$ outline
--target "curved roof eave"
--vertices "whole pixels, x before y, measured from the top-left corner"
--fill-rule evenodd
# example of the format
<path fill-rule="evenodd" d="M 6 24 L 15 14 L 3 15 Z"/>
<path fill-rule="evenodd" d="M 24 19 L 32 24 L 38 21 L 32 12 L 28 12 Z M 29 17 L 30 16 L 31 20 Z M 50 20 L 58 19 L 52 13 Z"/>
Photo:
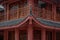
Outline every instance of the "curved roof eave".
<path fill-rule="evenodd" d="M 28 16 L 27 18 L 24 19 L 26 20 L 21 21 L 23 22 L 20 22 L 16 25 L 3 27 L 0 27 L 0 30 L 5 29 L 16 28 L 27 22 L 29 19 L 30 18 L 32 18 L 32 20 L 36 22 L 36 23 L 44 28 L 53 29 L 60 30 L 60 28 L 58 27 L 53 26 L 49 26 L 47 23 L 47 25 L 43 23 L 42 22 L 42 21 L 37 19 L 34 17 L 32 16 L 34 15 L 32 15 Z M 31 16 L 32 17 L 30 17 L 30 16 Z"/>
<path fill-rule="evenodd" d="M 33 17 L 33 19 L 36 23 L 44 28 L 51 29 L 60 30 L 60 28 L 59 27 L 51 26 L 47 25 L 43 23 L 37 19 Z"/>
<path fill-rule="evenodd" d="M 29 21 L 29 17 L 26 17 L 24 20 L 15 25 L 8 26 L 2 27 L 0 27 L 0 30 L 5 29 L 17 28 L 18 27 L 27 22 L 28 19 Z"/>

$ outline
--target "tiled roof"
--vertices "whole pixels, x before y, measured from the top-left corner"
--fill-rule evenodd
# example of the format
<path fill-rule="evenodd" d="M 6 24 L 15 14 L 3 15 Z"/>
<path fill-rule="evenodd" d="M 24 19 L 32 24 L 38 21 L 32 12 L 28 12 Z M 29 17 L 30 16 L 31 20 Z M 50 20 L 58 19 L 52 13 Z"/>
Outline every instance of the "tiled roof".
<path fill-rule="evenodd" d="M 18 24 L 22 21 L 23 21 L 24 18 L 19 18 L 21 19 L 9 20 L 11 21 L 0 22 L 0 27 L 5 26 L 10 26 Z"/>
<path fill-rule="evenodd" d="M 60 28 L 60 22 L 57 22 L 53 21 L 40 18 L 37 18 L 37 19 L 39 22 L 48 26 L 51 26 Z"/>

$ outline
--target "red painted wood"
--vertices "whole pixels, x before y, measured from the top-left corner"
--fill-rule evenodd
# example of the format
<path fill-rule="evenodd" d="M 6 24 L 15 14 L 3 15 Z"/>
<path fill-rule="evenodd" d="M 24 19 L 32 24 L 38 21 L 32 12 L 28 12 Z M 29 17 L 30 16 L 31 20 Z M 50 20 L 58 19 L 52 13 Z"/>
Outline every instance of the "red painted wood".
<path fill-rule="evenodd" d="M 19 30 L 17 29 L 15 29 L 15 40 L 19 40 Z"/>
<path fill-rule="evenodd" d="M 53 20 L 56 20 L 56 5 L 54 4 L 52 4 L 52 8 Z"/>
<path fill-rule="evenodd" d="M 56 30 L 52 31 L 52 40 L 56 40 L 56 31 L 54 31 Z"/>
<path fill-rule="evenodd" d="M 4 40 L 8 40 L 8 31 L 6 30 L 4 30 Z"/>
<path fill-rule="evenodd" d="M 26 20 L 30 20 L 30 17 L 27 18 L 22 22 L 17 25 L 13 26 L 9 27 L 11 26 L 7 27 L 1 27 L 0 30 L 7 29 L 15 28 L 19 27 L 25 23 L 28 21 Z M 44 28 L 48 29 L 46 28 L 53 29 L 60 30 L 60 28 L 56 28 L 48 26 L 42 24 L 36 20 L 35 19 L 33 16 L 33 21 L 34 21 L 38 24 Z M 53 3 L 52 8 L 54 15 L 54 21 L 56 18 L 55 19 L 56 16 L 56 5 L 54 4 Z M 33 4 L 34 0 L 28 0 L 29 5 L 30 3 Z M 13 0 L 11 0 L 11 1 L 12 1 Z M 37 14 L 38 14 L 38 13 L 37 12 Z"/>
<path fill-rule="evenodd" d="M 47 30 L 43 29 L 41 31 L 41 40 L 46 40 L 46 31 Z"/>
<path fill-rule="evenodd" d="M 42 18 L 45 18 L 45 8 L 42 8 L 43 13 L 42 14 Z"/>
<path fill-rule="evenodd" d="M 28 40 L 33 40 L 33 30 L 31 25 L 29 25 L 28 28 L 27 33 L 28 31 Z"/>

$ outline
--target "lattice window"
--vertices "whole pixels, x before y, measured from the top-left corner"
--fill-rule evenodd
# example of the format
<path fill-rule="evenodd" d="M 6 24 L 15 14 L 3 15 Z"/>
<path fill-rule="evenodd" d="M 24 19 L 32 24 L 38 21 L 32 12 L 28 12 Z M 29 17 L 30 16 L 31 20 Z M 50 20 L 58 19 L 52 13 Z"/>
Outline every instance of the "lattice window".
<path fill-rule="evenodd" d="M 17 14 L 18 4 L 13 3 L 13 4 L 10 5 L 10 19 L 16 19 L 17 18 Z"/>
<path fill-rule="evenodd" d="M 19 14 L 20 16 L 18 17 L 22 18 L 26 17 L 28 15 L 27 11 L 28 13 L 28 9 L 27 0 L 23 1 L 21 0 L 19 7 Z"/>
<path fill-rule="evenodd" d="M 20 0 L 19 4 L 20 2 L 20 7 L 26 6 L 27 4 L 27 0 L 22 1 L 24 0 Z"/>
<path fill-rule="evenodd" d="M 34 30 L 34 34 L 33 32 L 34 36 L 33 37 L 34 39 L 35 40 L 41 40 L 41 31 L 39 30 Z"/>
<path fill-rule="evenodd" d="M 4 11 L 0 12 L 0 21 L 3 21 L 4 19 Z"/>
<path fill-rule="evenodd" d="M 15 32 L 13 31 L 9 31 L 8 34 L 8 40 L 15 40 Z"/>
<path fill-rule="evenodd" d="M 53 16 L 52 15 L 52 5 L 47 3 L 46 9 L 44 10 L 46 10 L 45 15 L 46 17 L 45 18 L 49 20 L 52 20 Z"/>
<path fill-rule="evenodd" d="M 58 7 L 56 7 L 56 11 L 57 15 L 56 17 L 57 21 L 60 21 L 60 8 Z"/>

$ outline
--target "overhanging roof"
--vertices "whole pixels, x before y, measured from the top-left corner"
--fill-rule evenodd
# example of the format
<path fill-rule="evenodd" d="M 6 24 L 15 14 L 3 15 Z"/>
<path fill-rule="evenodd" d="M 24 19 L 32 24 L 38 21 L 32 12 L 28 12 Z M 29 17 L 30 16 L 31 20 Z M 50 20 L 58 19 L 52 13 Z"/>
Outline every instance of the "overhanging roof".
<path fill-rule="evenodd" d="M 40 18 L 36 18 L 36 20 L 43 24 L 48 25 L 46 26 L 50 26 L 59 27 L 60 29 L 60 22 L 57 22 L 53 21 Z M 12 26 L 18 24 L 24 20 L 24 18 L 20 18 L 18 19 L 9 21 L 1 22 L 0 23 L 1 28 L 3 26 Z"/>
<path fill-rule="evenodd" d="M 49 27 L 51 28 L 54 27 L 54 28 L 60 28 L 60 22 L 55 22 L 56 21 L 46 20 L 46 19 L 42 19 L 42 18 L 35 18 L 35 17 L 33 17 L 33 15 L 30 14 L 29 16 L 26 17 L 26 18 L 20 18 L 15 20 L 11 20 L 11 21 L 0 22 L 0 27 L 5 26 L 5 27 L 9 27 L 10 28 L 10 27 L 14 27 L 14 26 L 17 27 L 17 26 L 20 26 L 23 22 L 25 23 L 27 20 L 31 19 L 29 18 L 31 16 L 33 21 L 37 22 L 43 25 L 45 25 L 43 27 L 46 26 L 46 27 Z M 35 20 L 36 20 L 36 21 Z M 24 22 L 25 21 L 25 22 Z"/>
<path fill-rule="evenodd" d="M 36 18 L 39 22 L 45 25 L 50 26 L 56 27 L 60 28 L 60 22 L 57 22 L 53 21 L 40 18 Z"/>
<path fill-rule="evenodd" d="M 0 27 L 7 26 L 12 26 L 18 24 L 24 20 L 24 18 L 18 18 L 20 19 L 13 20 L 2 22 L 0 22 Z"/>

